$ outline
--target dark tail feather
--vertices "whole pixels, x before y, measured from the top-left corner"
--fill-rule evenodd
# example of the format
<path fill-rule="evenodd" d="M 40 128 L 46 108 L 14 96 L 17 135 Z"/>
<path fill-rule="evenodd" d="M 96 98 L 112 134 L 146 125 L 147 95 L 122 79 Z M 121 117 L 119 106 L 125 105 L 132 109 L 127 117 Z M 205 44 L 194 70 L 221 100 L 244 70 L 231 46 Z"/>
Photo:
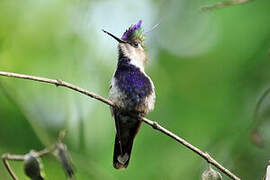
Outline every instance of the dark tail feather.
<path fill-rule="evenodd" d="M 141 125 L 141 121 L 140 121 L 136 118 L 121 114 L 117 113 L 117 115 L 115 112 L 115 122 L 117 131 L 115 139 L 113 162 L 113 164 L 114 168 L 119 169 L 127 168 L 127 167 L 129 163 L 133 144 L 134 139 Z"/>
<path fill-rule="evenodd" d="M 44 180 L 44 179 L 40 174 L 39 176 L 32 178 L 32 180 Z"/>

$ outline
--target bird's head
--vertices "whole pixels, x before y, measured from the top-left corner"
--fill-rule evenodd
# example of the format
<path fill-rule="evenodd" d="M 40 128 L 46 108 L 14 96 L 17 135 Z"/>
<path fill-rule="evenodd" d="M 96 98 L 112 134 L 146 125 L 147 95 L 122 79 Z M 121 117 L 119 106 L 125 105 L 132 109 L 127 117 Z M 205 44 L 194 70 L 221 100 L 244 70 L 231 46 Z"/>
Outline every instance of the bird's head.
<path fill-rule="evenodd" d="M 143 29 L 141 25 L 142 21 L 140 20 L 137 24 L 129 26 L 131 27 L 125 31 L 121 38 L 121 39 L 108 32 L 104 30 L 103 31 L 112 37 L 119 42 L 118 47 L 119 53 L 119 57 L 125 57 L 129 58 L 131 63 L 143 69 L 147 61 L 147 57 L 146 52 L 144 41 L 145 41 L 145 35 L 143 31 Z M 121 60 L 121 58 L 118 59 Z"/>

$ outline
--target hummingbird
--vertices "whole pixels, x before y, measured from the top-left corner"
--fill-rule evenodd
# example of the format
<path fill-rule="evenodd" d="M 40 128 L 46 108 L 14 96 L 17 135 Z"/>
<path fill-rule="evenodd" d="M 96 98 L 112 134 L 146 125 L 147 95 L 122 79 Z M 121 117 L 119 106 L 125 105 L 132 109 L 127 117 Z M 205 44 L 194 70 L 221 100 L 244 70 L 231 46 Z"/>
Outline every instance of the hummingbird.
<path fill-rule="evenodd" d="M 134 139 L 140 128 L 141 124 L 140 117 L 145 116 L 152 110 L 154 109 L 155 99 L 155 94 L 154 85 L 150 77 L 143 71 L 148 60 L 144 40 L 145 42 L 145 35 L 142 27 L 142 23 L 141 19 L 137 24 L 130 26 L 124 33 L 121 38 L 121 39 L 104 30 L 102 31 L 109 35 L 117 41 L 118 41 L 118 60 L 117 67 L 110 84 L 109 99 L 114 103 L 115 107 L 110 107 L 111 113 L 115 121 L 116 133 L 114 146 L 113 165 L 115 169 L 126 169 L 129 163 Z"/>

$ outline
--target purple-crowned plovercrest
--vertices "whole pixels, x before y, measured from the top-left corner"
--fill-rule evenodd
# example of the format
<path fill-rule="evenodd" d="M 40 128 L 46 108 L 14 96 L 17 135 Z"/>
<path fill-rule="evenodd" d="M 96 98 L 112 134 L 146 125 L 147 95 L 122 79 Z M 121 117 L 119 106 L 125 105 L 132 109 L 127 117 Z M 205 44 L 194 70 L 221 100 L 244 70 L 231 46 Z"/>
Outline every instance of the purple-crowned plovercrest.
<path fill-rule="evenodd" d="M 155 97 L 154 85 L 150 78 L 144 71 L 145 66 L 147 62 L 147 56 L 144 42 L 145 36 L 142 26 L 141 27 L 142 22 L 141 20 L 136 24 L 131 26 L 130 28 L 126 30 L 121 39 L 106 31 L 102 30 L 119 42 L 118 47 L 118 59 L 117 68 L 112 78 L 110 86 L 109 98 L 117 107 L 111 107 L 111 112 L 114 119 L 115 120 L 116 132 L 114 148 L 113 163 L 114 168 L 118 169 L 122 169 L 127 167 L 129 163 L 134 139 L 141 125 L 140 116 L 146 116 L 148 112 L 154 109 Z"/>

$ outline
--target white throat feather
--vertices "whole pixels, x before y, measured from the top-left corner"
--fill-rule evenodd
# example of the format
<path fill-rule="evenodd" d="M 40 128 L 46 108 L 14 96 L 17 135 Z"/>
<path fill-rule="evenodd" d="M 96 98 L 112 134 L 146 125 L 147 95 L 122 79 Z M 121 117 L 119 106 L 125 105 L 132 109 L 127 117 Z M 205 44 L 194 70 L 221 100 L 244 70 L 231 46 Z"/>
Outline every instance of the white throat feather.
<path fill-rule="evenodd" d="M 144 50 L 141 46 L 140 43 L 137 48 L 134 47 L 129 44 L 125 43 L 119 43 L 118 47 L 123 56 L 124 56 L 130 59 L 130 63 L 135 66 L 139 68 L 142 71 L 144 71 L 144 69 L 146 61 L 146 56 Z"/>

